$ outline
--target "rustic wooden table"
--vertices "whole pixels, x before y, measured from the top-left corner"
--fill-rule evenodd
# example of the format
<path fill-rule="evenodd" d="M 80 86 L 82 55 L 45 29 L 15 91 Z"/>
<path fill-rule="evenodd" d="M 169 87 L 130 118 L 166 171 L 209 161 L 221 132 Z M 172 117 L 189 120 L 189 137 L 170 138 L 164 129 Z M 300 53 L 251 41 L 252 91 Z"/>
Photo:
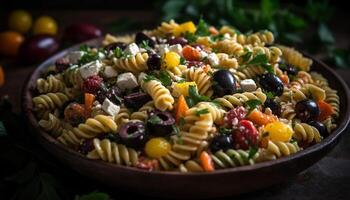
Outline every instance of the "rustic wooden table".
<path fill-rule="evenodd" d="M 350 138 L 349 133 L 350 129 L 349 126 L 340 143 L 336 146 L 334 150 L 320 161 L 302 173 L 295 179 L 283 184 L 249 194 L 245 194 L 238 197 L 233 197 L 236 199 L 257 199 L 261 200 L 274 199 L 296 199 L 300 200 L 305 199 L 349 199 L 350 195 Z M 0 96 L 8 95 L 12 103 L 15 112 L 20 114 L 20 103 L 21 89 L 26 79 L 35 68 L 35 66 L 17 66 L 13 63 L 0 59 L 0 64 L 4 65 L 6 76 L 6 84 L 0 90 Z M 60 24 L 67 20 L 76 21 L 84 21 L 88 13 L 81 12 L 77 14 L 70 11 L 64 11 L 65 15 L 61 12 L 51 12 L 50 14 L 57 17 Z M 124 17 L 134 17 L 133 12 L 119 12 L 117 18 L 109 18 L 116 15 L 106 11 L 101 17 L 101 12 L 98 12 L 99 18 L 93 18 L 91 22 L 103 25 L 116 19 L 120 19 Z M 96 185 L 97 190 L 110 192 L 118 195 L 114 197 L 126 196 L 130 197 L 130 194 L 125 192 L 116 192 L 115 189 L 107 189 L 102 186 Z M 350 87 L 350 70 L 336 70 L 343 78 Z M 153 14 L 146 11 L 143 15 L 143 20 L 149 22 L 154 18 Z M 77 187 L 79 188 L 79 191 L 84 191 L 83 187 L 90 188 L 86 186 L 91 183 L 88 181 Z M 76 174 L 75 179 L 89 180 Z M 59 161 L 55 160 L 53 161 L 60 165 Z M 94 15 L 89 11 L 89 15 Z M 138 10 L 138 15 L 141 15 Z M 71 180 L 64 180 L 68 182 Z"/>

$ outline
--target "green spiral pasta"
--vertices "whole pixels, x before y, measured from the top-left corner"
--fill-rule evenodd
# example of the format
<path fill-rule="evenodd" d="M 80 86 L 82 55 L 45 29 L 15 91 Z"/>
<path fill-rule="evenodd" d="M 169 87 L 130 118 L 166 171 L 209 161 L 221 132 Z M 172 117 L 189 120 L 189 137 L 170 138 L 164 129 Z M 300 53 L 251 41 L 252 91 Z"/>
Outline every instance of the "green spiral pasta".
<path fill-rule="evenodd" d="M 255 163 L 254 160 L 255 159 L 249 158 L 249 153 L 243 150 L 238 150 L 230 149 L 226 151 L 225 152 L 221 150 L 211 155 L 212 158 L 214 163 L 217 168 L 229 168 L 246 165 L 252 165 Z"/>
<path fill-rule="evenodd" d="M 137 166 L 138 162 L 138 155 L 137 151 L 131 148 L 129 148 L 122 144 L 118 144 L 110 141 L 111 140 L 106 139 L 100 140 L 96 138 L 94 139 L 93 140 L 94 150 L 90 152 L 87 154 L 87 158 L 94 159 L 99 159 L 110 163 L 114 163 L 120 165 L 133 166 Z"/>
<path fill-rule="evenodd" d="M 201 162 L 199 162 L 195 160 L 189 160 L 187 161 L 179 166 L 179 171 L 183 173 L 190 172 L 203 172 L 204 170 L 200 163 Z"/>

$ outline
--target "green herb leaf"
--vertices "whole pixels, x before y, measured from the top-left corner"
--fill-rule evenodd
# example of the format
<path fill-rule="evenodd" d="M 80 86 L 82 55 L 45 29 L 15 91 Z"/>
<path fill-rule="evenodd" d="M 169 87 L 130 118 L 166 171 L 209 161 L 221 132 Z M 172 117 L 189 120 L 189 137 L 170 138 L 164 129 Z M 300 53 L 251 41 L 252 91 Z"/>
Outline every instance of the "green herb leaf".
<path fill-rule="evenodd" d="M 266 55 L 267 54 L 264 54 L 260 53 L 262 54 L 257 54 L 253 59 L 248 62 L 249 65 L 262 65 L 268 63 L 268 59 Z"/>
<path fill-rule="evenodd" d="M 160 124 L 162 121 L 163 120 L 156 115 L 152 115 L 147 121 L 153 124 Z"/>
<path fill-rule="evenodd" d="M 211 36 L 210 35 L 210 40 L 214 42 L 219 41 L 221 41 L 225 39 L 224 35 L 220 34 L 217 35 Z"/>
<path fill-rule="evenodd" d="M 110 198 L 108 194 L 100 192 L 92 192 L 92 193 L 81 196 L 77 196 L 76 195 L 75 200 L 110 200 Z"/>
<path fill-rule="evenodd" d="M 184 35 L 185 39 L 190 43 L 192 43 L 196 42 L 198 37 L 194 34 L 189 32 L 186 32 Z"/>
<path fill-rule="evenodd" d="M 120 47 L 116 47 L 116 48 L 113 53 L 114 53 L 115 57 L 119 59 L 119 58 L 123 57 L 125 53 L 124 52 Z"/>
<path fill-rule="evenodd" d="M 180 63 L 181 65 L 185 65 L 186 64 L 186 60 L 182 57 L 180 57 Z"/>
<path fill-rule="evenodd" d="M 331 32 L 325 24 L 321 23 L 318 28 L 318 35 L 321 42 L 330 44 L 335 42 L 334 38 Z"/>
<path fill-rule="evenodd" d="M 85 52 L 89 52 L 90 51 L 90 47 L 88 45 L 84 44 L 80 46 L 79 49 L 81 51 Z"/>
<path fill-rule="evenodd" d="M 204 21 L 202 17 L 201 17 L 199 21 L 197 26 L 196 35 L 201 36 L 206 36 L 210 35 L 208 24 Z"/>
<path fill-rule="evenodd" d="M 7 136 L 7 131 L 2 121 L 0 121 L 0 137 L 5 136 Z"/>
<path fill-rule="evenodd" d="M 197 86 L 191 85 L 189 87 L 189 95 L 191 99 L 192 99 L 194 104 L 197 104 L 198 102 L 205 101 L 209 102 L 211 101 L 209 97 L 202 95 L 199 94 L 196 87 Z"/>
<path fill-rule="evenodd" d="M 195 104 L 195 103 L 191 97 L 187 96 L 185 98 L 186 102 L 189 107 L 190 108 L 194 106 Z"/>
<path fill-rule="evenodd" d="M 184 118 L 185 117 L 180 117 L 179 120 L 179 125 L 180 127 L 184 126 L 186 122 Z"/>
<path fill-rule="evenodd" d="M 267 92 L 265 93 L 267 97 L 267 98 L 272 99 L 275 97 L 275 94 L 271 92 Z"/>
<path fill-rule="evenodd" d="M 247 62 L 251 57 L 253 53 L 253 52 L 246 48 L 244 48 L 245 53 L 246 52 L 242 57 L 244 62 Z"/>
<path fill-rule="evenodd" d="M 255 146 L 250 146 L 249 148 L 248 159 L 250 159 L 254 157 L 257 152 L 258 152 L 259 148 Z"/>
<path fill-rule="evenodd" d="M 260 65 L 268 72 L 274 74 L 274 70 L 271 64 L 268 63 Z"/>
<path fill-rule="evenodd" d="M 196 110 L 196 115 L 199 116 L 203 114 L 205 114 L 209 113 L 209 110 L 206 108 L 202 109 Z"/>
<path fill-rule="evenodd" d="M 170 86 L 172 84 L 172 80 L 168 72 L 164 70 L 161 70 L 159 74 L 159 80 L 161 81 L 162 85 L 166 86 Z"/>
<path fill-rule="evenodd" d="M 151 48 L 149 45 L 149 41 L 148 40 L 145 40 L 141 41 L 141 42 L 139 46 L 142 48 L 147 49 L 145 50 L 150 50 Z"/>
<path fill-rule="evenodd" d="M 219 133 L 222 134 L 231 134 L 232 133 L 232 129 L 229 129 L 224 127 L 220 127 L 219 129 Z"/>
<path fill-rule="evenodd" d="M 249 111 L 251 111 L 258 107 L 258 106 L 263 104 L 262 103 L 260 100 L 256 99 L 252 99 L 247 101 L 246 100 L 245 105 Z"/>
<path fill-rule="evenodd" d="M 155 76 L 151 75 L 146 75 L 144 79 L 143 80 L 144 82 L 148 82 L 152 80 L 158 80 Z"/>
<path fill-rule="evenodd" d="M 91 51 L 84 53 L 82 57 L 79 59 L 78 63 L 79 65 L 83 65 L 85 64 L 99 59 L 99 57 L 98 52 L 94 52 Z"/>
<path fill-rule="evenodd" d="M 180 131 L 178 127 L 174 124 L 173 123 L 172 128 L 174 132 L 177 136 L 180 136 Z"/>

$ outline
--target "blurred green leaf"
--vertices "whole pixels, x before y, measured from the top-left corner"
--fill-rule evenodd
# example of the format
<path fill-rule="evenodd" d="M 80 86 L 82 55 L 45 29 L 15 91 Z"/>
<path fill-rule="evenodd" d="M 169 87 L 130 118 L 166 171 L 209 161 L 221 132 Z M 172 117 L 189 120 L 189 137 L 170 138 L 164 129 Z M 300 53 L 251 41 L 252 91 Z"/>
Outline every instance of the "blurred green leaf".
<path fill-rule="evenodd" d="M 273 18 L 274 13 L 278 10 L 279 5 L 278 4 L 278 0 L 261 0 L 260 4 L 261 6 L 261 14 L 263 19 L 267 21 L 265 22 L 270 22 Z"/>
<path fill-rule="evenodd" d="M 100 192 L 92 192 L 92 193 L 81 196 L 77 196 L 76 195 L 75 200 L 110 200 L 110 198 L 108 194 Z"/>
<path fill-rule="evenodd" d="M 325 24 L 321 23 L 318 28 L 318 35 L 321 42 L 330 44 L 335 42 L 334 38 L 331 32 Z"/>
<path fill-rule="evenodd" d="M 7 132 L 5 127 L 2 121 L 0 121 L 0 137 L 7 136 Z"/>
<path fill-rule="evenodd" d="M 312 0 L 308 0 L 308 2 L 305 9 L 306 13 L 311 20 L 318 22 L 325 22 L 329 20 L 333 14 L 335 8 L 330 5 L 328 0 L 320 0 L 316 1 Z"/>
<path fill-rule="evenodd" d="M 162 10 L 162 11 L 167 14 L 164 16 L 164 20 L 168 21 L 172 19 L 177 17 L 181 12 L 180 12 L 184 7 L 187 3 L 186 1 L 182 0 L 169 0 L 163 5 Z"/>
<path fill-rule="evenodd" d="M 336 48 L 331 50 L 330 49 L 329 56 L 330 61 L 334 62 L 335 65 L 341 68 L 350 68 L 350 50 Z"/>

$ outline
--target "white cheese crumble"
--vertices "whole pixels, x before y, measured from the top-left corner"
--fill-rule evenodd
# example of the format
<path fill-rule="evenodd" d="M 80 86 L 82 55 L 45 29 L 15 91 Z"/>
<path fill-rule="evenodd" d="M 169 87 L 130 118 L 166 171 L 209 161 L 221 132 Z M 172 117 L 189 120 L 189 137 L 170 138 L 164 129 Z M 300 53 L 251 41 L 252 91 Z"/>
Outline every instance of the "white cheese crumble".
<path fill-rule="evenodd" d="M 80 73 L 83 79 L 85 79 L 91 76 L 96 75 L 98 74 L 102 65 L 102 63 L 98 60 L 94 61 L 93 61 L 82 66 L 79 70 Z"/>
<path fill-rule="evenodd" d="M 208 62 L 209 60 L 210 65 L 215 66 L 219 65 L 219 59 L 215 53 L 211 53 L 207 56 Z"/>
<path fill-rule="evenodd" d="M 124 52 L 128 55 L 130 55 L 135 56 L 138 52 L 139 54 L 140 50 L 136 43 L 132 43 L 130 44 L 126 47 L 126 48 Z"/>
<path fill-rule="evenodd" d="M 138 86 L 138 83 L 136 78 L 131 72 L 127 72 L 127 73 L 120 74 L 117 79 L 117 86 L 123 91 L 127 90 L 128 89 L 132 89 Z"/>
<path fill-rule="evenodd" d="M 104 69 L 103 74 L 105 78 L 110 78 L 117 77 L 118 75 L 118 73 L 114 68 L 110 66 L 106 66 Z"/>
<path fill-rule="evenodd" d="M 241 89 L 245 92 L 250 92 L 255 91 L 257 87 L 255 81 L 252 79 L 244 79 L 246 80 L 242 80 L 240 83 Z"/>
<path fill-rule="evenodd" d="M 115 116 L 119 113 L 120 109 L 120 106 L 116 105 L 113 103 L 107 98 L 106 97 L 102 105 L 102 110 L 106 112 L 108 114 L 114 117 Z"/>

